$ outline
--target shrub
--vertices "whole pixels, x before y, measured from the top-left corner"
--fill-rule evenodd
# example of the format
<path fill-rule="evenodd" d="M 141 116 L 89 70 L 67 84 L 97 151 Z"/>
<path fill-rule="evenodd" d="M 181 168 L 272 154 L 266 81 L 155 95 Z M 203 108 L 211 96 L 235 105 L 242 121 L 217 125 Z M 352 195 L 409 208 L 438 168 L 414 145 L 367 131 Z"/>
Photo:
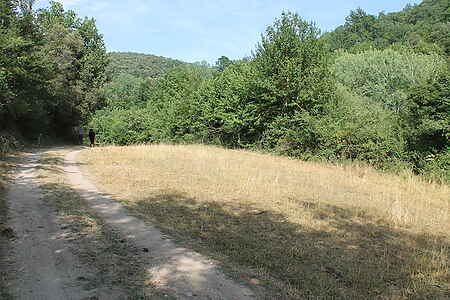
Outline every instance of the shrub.
<path fill-rule="evenodd" d="M 402 52 L 398 52 L 391 49 L 385 50 L 371 50 L 356 54 L 343 53 L 337 58 L 333 67 L 334 72 L 338 81 L 359 95 L 367 97 L 383 104 L 394 111 L 399 112 L 407 106 L 407 92 L 411 87 L 422 84 L 438 76 L 446 66 L 445 60 L 437 55 L 427 55 L 419 54 L 408 51 Z"/>
<path fill-rule="evenodd" d="M 10 134 L 6 133 L 0 133 L 0 157 L 2 157 L 8 153 L 18 149 L 20 147 L 20 143 L 16 138 L 16 137 Z"/>
<path fill-rule="evenodd" d="M 153 142 L 155 139 L 155 134 L 152 130 L 153 126 L 149 115 L 145 109 L 131 109 L 127 110 L 101 110 L 96 113 L 90 123 L 90 127 L 95 128 L 98 142 L 102 144 L 109 144 L 128 145 L 132 144 Z"/>
<path fill-rule="evenodd" d="M 325 107 L 323 115 L 315 116 L 307 112 L 299 112 L 292 119 L 279 118 L 274 121 L 265 135 L 263 142 L 264 146 L 280 153 L 306 159 L 323 159 L 331 161 L 342 160 L 352 160 L 365 161 L 379 168 L 395 168 L 405 156 L 405 143 L 402 137 L 397 119 L 393 113 L 385 109 L 379 104 L 362 97 L 353 95 L 340 86 L 335 101 L 331 102 Z"/>

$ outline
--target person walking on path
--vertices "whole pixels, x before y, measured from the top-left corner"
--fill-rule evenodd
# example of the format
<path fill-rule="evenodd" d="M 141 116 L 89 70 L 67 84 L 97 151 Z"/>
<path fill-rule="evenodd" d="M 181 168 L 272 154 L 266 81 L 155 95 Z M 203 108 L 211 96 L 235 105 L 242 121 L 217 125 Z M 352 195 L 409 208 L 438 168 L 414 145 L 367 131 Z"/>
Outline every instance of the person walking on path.
<path fill-rule="evenodd" d="M 94 147 L 95 143 L 95 135 L 96 137 L 95 131 L 91 128 L 90 130 L 89 128 L 89 133 L 90 145 L 92 147 Z"/>
<path fill-rule="evenodd" d="M 79 144 L 82 145 L 84 140 L 84 129 L 81 127 L 79 127 L 78 132 Z"/>

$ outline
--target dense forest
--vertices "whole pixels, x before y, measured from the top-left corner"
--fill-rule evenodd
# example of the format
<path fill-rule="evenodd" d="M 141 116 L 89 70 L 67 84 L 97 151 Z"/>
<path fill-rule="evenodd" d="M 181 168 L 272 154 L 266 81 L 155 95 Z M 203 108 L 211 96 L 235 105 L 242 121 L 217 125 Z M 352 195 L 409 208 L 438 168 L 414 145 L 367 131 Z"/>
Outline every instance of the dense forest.
<path fill-rule="evenodd" d="M 33 12 L 29 7 L 11 0 L 2 2 L 0 10 L 0 117 L 2 130 L 13 128 L 30 139 L 40 133 L 50 134 L 78 124 L 88 124 L 98 132 L 99 142 L 123 145 L 139 143 L 203 143 L 272 152 L 308 160 L 341 161 L 361 161 L 381 169 L 398 170 L 409 169 L 439 181 L 450 180 L 449 142 L 449 62 L 450 12 L 448 0 L 426 0 L 417 5 L 409 5 L 399 12 L 373 16 L 358 8 L 350 12 L 343 25 L 332 32 L 322 34 L 317 26 L 303 20 L 297 13 L 285 12 L 266 29 L 250 57 L 233 61 L 222 55 L 214 67 L 203 64 L 186 64 L 173 60 L 162 60 L 152 56 L 118 53 L 106 54 L 102 38 L 91 19 L 80 19 L 72 12 L 53 2 L 50 8 Z"/>
<path fill-rule="evenodd" d="M 109 61 L 102 35 L 98 32 L 94 19 L 79 19 L 73 11 L 64 11 L 63 6 L 56 2 L 52 2 L 49 8 L 36 11 L 32 9 L 34 0 L 1 0 L 0 5 L 0 131 L 2 131 L 2 149 L 6 149 L 9 144 L 15 144 L 14 137 L 20 137 L 30 141 L 44 135 L 63 136 L 70 135 L 72 126 L 88 121 L 94 111 L 104 106 L 100 91 L 106 81 L 105 71 Z"/>

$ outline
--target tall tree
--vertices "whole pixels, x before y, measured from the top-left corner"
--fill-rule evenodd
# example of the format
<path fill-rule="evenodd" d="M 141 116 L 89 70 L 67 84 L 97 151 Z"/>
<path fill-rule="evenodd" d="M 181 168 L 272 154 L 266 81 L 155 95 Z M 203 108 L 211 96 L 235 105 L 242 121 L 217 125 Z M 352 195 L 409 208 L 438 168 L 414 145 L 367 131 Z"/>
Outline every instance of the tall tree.
<path fill-rule="evenodd" d="M 41 50 L 41 54 L 56 74 L 50 83 L 52 93 L 54 97 L 52 110 L 55 123 L 64 124 L 63 131 L 69 131 L 70 127 L 86 121 L 89 117 L 102 104 L 98 92 L 106 81 L 105 69 L 109 61 L 107 55 L 102 35 L 98 31 L 94 19 L 79 19 L 73 11 L 65 11 L 61 4 L 57 2 L 51 2 L 50 7 L 38 11 L 38 20 L 45 37 L 45 43 Z"/>
<path fill-rule="evenodd" d="M 268 27 L 256 49 L 254 56 L 255 63 L 259 72 L 260 80 L 259 86 L 261 106 L 265 115 L 271 118 L 284 114 L 290 114 L 298 110 L 319 111 L 321 106 L 330 98 L 334 90 L 332 77 L 328 67 L 328 56 L 323 43 L 319 40 L 320 30 L 314 24 L 303 21 L 296 13 L 284 12 L 281 17 Z"/>

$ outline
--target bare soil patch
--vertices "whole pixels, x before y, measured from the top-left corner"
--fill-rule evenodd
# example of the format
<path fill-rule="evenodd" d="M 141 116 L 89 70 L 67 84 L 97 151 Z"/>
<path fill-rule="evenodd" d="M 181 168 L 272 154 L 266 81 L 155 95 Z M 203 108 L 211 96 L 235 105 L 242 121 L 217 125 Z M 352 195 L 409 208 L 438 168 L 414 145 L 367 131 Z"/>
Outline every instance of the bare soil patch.
<path fill-rule="evenodd" d="M 153 145 L 147 146 L 97 148 L 82 152 L 80 157 L 85 174 L 103 191 L 120 200 L 134 214 L 154 224 L 186 245 L 214 257 L 231 273 L 246 279 L 249 284 L 271 287 L 266 298 L 283 299 L 300 299 L 310 297 L 324 297 L 344 299 L 378 298 L 385 299 L 421 298 L 426 299 L 446 299 L 449 295 L 449 256 L 450 240 L 448 187 L 425 183 L 410 174 L 399 176 L 380 173 L 366 167 L 352 166 L 335 166 L 302 162 L 281 157 L 242 151 L 227 150 L 214 147 Z"/>

